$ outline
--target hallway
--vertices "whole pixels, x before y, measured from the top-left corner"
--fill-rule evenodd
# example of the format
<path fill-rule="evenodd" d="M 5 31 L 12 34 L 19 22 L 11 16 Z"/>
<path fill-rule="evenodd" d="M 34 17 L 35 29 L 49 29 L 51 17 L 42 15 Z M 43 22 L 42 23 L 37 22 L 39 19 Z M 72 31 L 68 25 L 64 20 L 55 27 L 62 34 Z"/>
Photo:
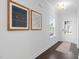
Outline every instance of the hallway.
<path fill-rule="evenodd" d="M 78 59 L 78 50 L 76 49 L 79 49 L 79 0 L 0 0 L 0 59 Z"/>

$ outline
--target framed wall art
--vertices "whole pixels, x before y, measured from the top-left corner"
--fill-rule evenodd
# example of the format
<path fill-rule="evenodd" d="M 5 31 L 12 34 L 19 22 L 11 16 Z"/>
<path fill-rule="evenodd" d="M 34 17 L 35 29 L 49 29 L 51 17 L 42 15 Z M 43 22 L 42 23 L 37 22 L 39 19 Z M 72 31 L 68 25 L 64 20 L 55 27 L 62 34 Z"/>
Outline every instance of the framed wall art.
<path fill-rule="evenodd" d="M 55 36 L 55 18 L 53 16 L 49 16 L 49 27 L 50 39 L 53 39 Z"/>
<path fill-rule="evenodd" d="M 30 15 L 29 16 L 30 12 L 29 8 L 25 7 L 24 6 L 13 1 L 8 1 L 8 31 L 15 30 L 28 30 L 29 28 L 29 19 L 30 21 L 29 17 Z"/>
<path fill-rule="evenodd" d="M 68 34 L 72 33 L 72 29 L 71 31 L 72 27 L 72 24 L 71 26 L 72 21 L 64 21 L 64 32 L 65 34 L 70 33 Z"/>
<path fill-rule="evenodd" d="M 31 29 L 34 30 L 41 30 L 42 28 L 42 15 L 39 13 L 33 10 L 31 10 Z"/>

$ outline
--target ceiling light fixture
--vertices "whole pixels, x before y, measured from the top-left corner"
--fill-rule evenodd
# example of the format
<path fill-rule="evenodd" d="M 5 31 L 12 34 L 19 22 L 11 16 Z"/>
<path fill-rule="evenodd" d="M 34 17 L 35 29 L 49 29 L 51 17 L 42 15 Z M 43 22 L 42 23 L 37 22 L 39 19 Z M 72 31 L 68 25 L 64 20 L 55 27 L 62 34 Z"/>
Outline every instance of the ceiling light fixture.
<path fill-rule="evenodd" d="M 71 3 L 67 1 L 62 1 L 57 3 L 57 7 L 60 9 L 66 9 L 69 5 L 70 7 Z"/>

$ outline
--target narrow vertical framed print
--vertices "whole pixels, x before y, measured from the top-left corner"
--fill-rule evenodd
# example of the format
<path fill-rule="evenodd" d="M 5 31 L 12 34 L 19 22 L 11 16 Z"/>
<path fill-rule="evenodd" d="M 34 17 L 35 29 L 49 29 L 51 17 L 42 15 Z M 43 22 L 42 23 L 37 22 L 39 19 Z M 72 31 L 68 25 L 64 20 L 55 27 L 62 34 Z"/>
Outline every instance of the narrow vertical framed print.
<path fill-rule="evenodd" d="M 42 30 L 42 17 L 41 13 L 39 13 L 33 10 L 31 10 L 31 29 L 34 30 Z"/>
<path fill-rule="evenodd" d="M 13 1 L 8 1 L 8 31 L 12 31 L 21 30 L 28 30 L 29 28 L 29 21 L 30 19 L 29 18 L 30 14 L 29 16 L 30 11 L 29 8 L 26 7 Z"/>
<path fill-rule="evenodd" d="M 66 20 L 65 22 L 64 20 L 64 33 L 67 34 L 72 34 L 72 21 L 70 21 Z"/>

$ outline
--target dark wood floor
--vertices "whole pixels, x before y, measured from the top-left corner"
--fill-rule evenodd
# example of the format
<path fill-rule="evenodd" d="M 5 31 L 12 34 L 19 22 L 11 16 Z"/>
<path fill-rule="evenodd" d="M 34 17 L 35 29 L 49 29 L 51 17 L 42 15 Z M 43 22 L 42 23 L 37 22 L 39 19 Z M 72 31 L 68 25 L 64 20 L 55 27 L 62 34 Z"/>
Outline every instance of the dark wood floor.
<path fill-rule="evenodd" d="M 53 46 L 47 50 L 46 51 L 36 58 L 37 59 L 78 59 L 78 55 L 77 51 L 78 53 L 77 48 L 75 44 L 71 44 L 70 51 L 71 52 L 73 53 L 69 56 L 71 57 L 68 57 L 69 55 L 56 50 L 57 47 L 61 45 L 60 44 L 64 43 L 62 42 L 58 41 L 60 42 L 58 42 Z"/>
<path fill-rule="evenodd" d="M 78 50 L 78 56 L 79 54 L 79 48 Z"/>
<path fill-rule="evenodd" d="M 57 42 L 56 44 L 47 50 L 35 59 L 49 59 L 49 57 L 53 54 L 51 53 L 55 54 L 53 53 L 58 54 L 60 54 L 55 51 L 55 49 L 63 42 Z"/>

